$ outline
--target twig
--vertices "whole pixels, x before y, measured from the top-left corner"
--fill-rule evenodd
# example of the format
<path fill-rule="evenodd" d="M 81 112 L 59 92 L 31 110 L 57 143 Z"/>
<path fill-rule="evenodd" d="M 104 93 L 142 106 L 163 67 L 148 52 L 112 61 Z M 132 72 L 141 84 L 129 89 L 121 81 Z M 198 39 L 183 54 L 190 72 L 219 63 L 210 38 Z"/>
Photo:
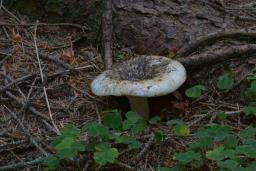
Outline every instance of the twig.
<path fill-rule="evenodd" d="M 3 58 L 0 62 L 0 66 L 10 57 L 13 55 L 5 54 L 4 55 L 5 55 L 7 56 Z M 0 53 L 0 55 L 3 55 L 3 54 L 4 53 Z"/>
<path fill-rule="evenodd" d="M 36 25 L 41 26 L 62 26 L 73 27 L 81 29 L 82 31 L 89 30 L 91 30 L 87 27 L 89 26 L 82 25 L 71 23 L 46 23 L 38 22 L 38 24 Z M 14 24 L 10 23 L 0 22 L 0 25 L 5 26 L 35 26 L 35 24 L 31 23 L 24 23 Z"/>
<path fill-rule="evenodd" d="M 17 116 L 15 113 L 5 106 L 4 107 L 15 120 L 18 124 L 19 126 L 23 131 L 27 137 L 28 137 L 32 144 L 34 144 L 37 149 L 43 154 L 46 156 L 49 154 L 42 148 L 40 144 L 38 144 L 30 133 L 28 129 L 26 128 L 22 122 Z M 25 106 L 24 105 L 19 113 L 21 113 L 23 110 Z"/>
<path fill-rule="evenodd" d="M 40 72 L 40 73 L 42 84 L 44 84 L 44 79 L 42 69 L 40 60 L 37 46 L 37 38 L 36 40 L 37 33 L 36 35 L 37 31 L 37 24 L 35 25 L 34 34 L 34 43 L 36 54 L 37 59 Z M 58 128 L 53 119 L 51 110 L 47 94 L 46 89 L 45 85 L 44 87 L 43 85 L 43 89 L 46 102 L 50 118 L 50 119 L 52 123 L 52 124 L 56 130 L 57 133 L 60 134 L 60 132 Z"/>
<path fill-rule="evenodd" d="M 202 48 L 210 45 L 218 41 L 224 40 L 226 39 L 230 39 L 243 41 L 256 40 L 256 32 L 249 31 L 248 29 L 242 29 L 240 30 L 228 30 L 224 32 L 220 32 L 214 33 L 211 34 L 201 38 L 191 43 L 184 48 L 178 51 L 177 56 L 177 58 L 182 57 L 188 56 L 190 54 L 198 50 L 198 49 L 202 49 Z"/>
<path fill-rule="evenodd" d="M 135 164 L 139 162 L 147 151 L 151 146 L 153 144 L 154 140 L 154 134 L 151 134 L 151 135 L 148 141 L 145 145 L 144 147 L 136 157 L 133 161 L 133 164 Z"/>
<path fill-rule="evenodd" d="M 52 74 L 47 77 L 52 77 L 66 73 L 73 72 L 71 71 L 76 71 L 86 69 L 93 68 L 93 66 L 91 65 L 87 65 L 89 66 L 74 67 L 76 68 L 69 69 L 55 73 Z"/>
<path fill-rule="evenodd" d="M 73 67 L 68 64 L 62 61 L 61 60 L 54 57 L 53 57 L 46 55 L 40 54 L 40 55 L 43 59 L 47 59 L 52 61 L 66 69 L 67 69 L 71 70 L 72 68 Z"/>
<path fill-rule="evenodd" d="M 224 61 L 228 59 L 237 58 L 242 56 L 243 57 L 247 57 L 247 55 L 255 54 L 256 52 L 256 45 L 254 44 L 247 44 L 245 45 L 236 46 L 226 47 L 219 50 L 210 50 L 204 53 L 187 57 L 180 58 L 176 59 L 178 60 L 182 63 L 189 68 L 193 68 L 205 66 L 209 66 L 204 64 L 210 64 L 219 62 Z"/>
<path fill-rule="evenodd" d="M 96 102 L 93 104 L 95 104 L 95 108 L 98 120 L 98 123 L 102 123 L 102 122 L 99 110 Z"/>
<path fill-rule="evenodd" d="M 135 168 L 128 165 L 119 161 L 114 164 L 117 164 L 119 166 L 121 166 L 123 168 L 134 171 L 137 170 Z"/>
<path fill-rule="evenodd" d="M 19 17 L 17 17 L 6 8 L 4 7 L 6 6 L 2 5 L 2 9 L 10 16 L 15 19 L 18 23 L 21 23 L 19 19 L 17 18 Z"/>
<path fill-rule="evenodd" d="M 31 78 L 33 75 L 31 74 L 27 74 L 29 75 L 26 75 L 13 81 L 1 88 L 0 89 L 0 93 L 4 91 L 10 87 L 15 84 L 26 80 Z"/>
<path fill-rule="evenodd" d="M 7 144 L 0 144 L 0 153 L 4 151 L 9 150 L 10 146 L 16 146 L 16 147 L 21 144 L 23 144 L 29 141 L 27 140 L 17 140 L 19 141 L 15 141 Z"/>
<path fill-rule="evenodd" d="M 215 4 L 211 2 L 209 2 L 205 0 L 200 0 L 200 1 L 213 7 L 219 9 L 219 10 L 228 14 L 234 16 L 238 19 L 243 21 L 247 21 L 254 22 L 256 21 L 256 18 L 241 16 L 239 14 L 233 13 L 229 11 L 226 10 L 220 6 Z"/>
<path fill-rule="evenodd" d="M 49 56 L 50 55 L 44 54 L 41 53 L 40 55 L 42 59 L 49 60 L 66 69 L 67 69 L 71 70 L 72 68 L 72 66 L 64 62 L 57 58 Z M 34 55 L 33 53 L 28 51 L 27 53 L 31 55 L 31 56 L 35 56 Z"/>
<path fill-rule="evenodd" d="M 17 170 L 19 168 L 24 168 L 24 167 L 37 164 L 42 163 L 43 159 L 44 160 L 46 159 L 41 157 L 39 158 L 38 158 L 34 160 L 26 162 L 22 162 L 18 163 L 5 166 L 0 167 L 0 171 L 13 170 Z"/>
<path fill-rule="evenodd" d="M 14 95 L 9 91 L 5 91 L 6 95 L 10 98 L 16 101 L 19 105 L 24 106 L 26 106 L 26 103 L 22 101 Z M 33 107 L 33 106 L 29 105 L 27 107 L 29 111 L 30 111 L 36 115 L 46 120 L 49 120 L 49 118 L 38 111 Z"/>
<path fill-rule="evenodd" d="M 106 69 L 110 69 L 112 65 L 113 61 L 112 60 L 112 0 L 104 0 L 104 6 L 102 20 L 103 43 L 104 47 L 104 53 L 105 67 Z"/>

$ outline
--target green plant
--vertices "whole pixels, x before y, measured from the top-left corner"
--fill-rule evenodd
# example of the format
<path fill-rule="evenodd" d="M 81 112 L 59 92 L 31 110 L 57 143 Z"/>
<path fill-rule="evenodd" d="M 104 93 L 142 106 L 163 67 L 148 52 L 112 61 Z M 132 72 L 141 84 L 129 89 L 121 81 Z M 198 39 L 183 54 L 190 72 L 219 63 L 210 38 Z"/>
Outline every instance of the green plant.
<path fill-rule="evenodd" d="M 135 136 L 142 133 L 146 126 L 146 122 L 141 116 L 136 113 L 131 111 L 126 113 L 126 119 L 122 120 L 121 112 L 117 110 L 113 110 L 111 111 L 106 111 L 102 113 L 102 119 L 103 123 L 89 122 L 85 123 L 81 129 L 76 128 L 74 125 L 69 124 L 65 126 L 62 130 L 60 135 L 54 138 L 51 146 L 56 150 L 56 154 L 50 156 L 43 162 L 47 166 L 45 170 L 54 170 L 61 166 L 62 161 L 66 160 L 71 161 L 78 156 L 80 152 L 86 152 L 93 153 L 93 158 L 96 163 L 100 165 L 104 165 L 110 163 L 114 163 L 118 160 L 119 153 L 118 149 L 113 146 L 118 144 L 122 144 L 126 145 L 130 149 L 136 149 L 142 146 L 140 142 L 133 136 Z M 85 144 L 79 142 L 80 135 L 86 133 L 89 135 L 89 143 Z M 161 141 L 159 137 L 162 135 L 160 130 L 160 132 L 156 132 L 159 141 Z"/>
<path fill-rule="evenodd" d="M 232 88 L 234 84 L 234 80 L 229 73 L 224 73 L 224 74 L 218 77 L 217 83 L 217 87 L 221 90 L 227 91 L 231 89 Z"/>
<path fill-rule="evenodd" d="M 194 86 L 190 88 L 185 91 L 186 96 L 192 98 L 197 98 L 201 96 L 203 91 L 207 90 L 206 89 L 205 86 L 201 85 L 197 85 L 195 86 Z"/>
<path fill-rule="evenodd" d="M 250 87 L 246 89 L 245 94 L 246 96 L 252 99 L 255 99 L 256 95 L 256 74 L 249 74 L 247 77 L 247 79 L 250 83 Z"/>
<path fill-rule="evenodd" d="M 249 127 L 240 132 L 238 135 L 233 132 L 230 127 L 221 125 L 214 124 L 203 128 L 199 128 L 193 135 L 195 140 L 189 146 L 186 151 L 181 153 L 177 153 L 173 155 L 173 160 L 177 160 L 177 165 L 173 168 L 160 168 L 159 171 L 179 170 L 179 171 L 183 170 L 188 167 L 197 168 L 201 166 L 205 163 L 211 163 L 215 165 L 218 169 L 216 170 L 231 171 L 235 170 L 240 171 L 251 171 L 255 169 L 256 163 L 256 147 L 255 149 L 256 141 L 256 128 Z"/>
<path fill-rule="evenodd" d="M 60 161 L 63 160 L 67 160 L 72 159 L 78 155 L 78 153 L 84 151 L 85 149 L 83 144 L 79 143 L 78 139 L 79 139 L 81 132 L 81 130 L 76 128 L 74 125 L 68 124 L 62 129 L 61 134 L 62 135 L 60 135 L 54 138 L 51 144 L 52 147 L 56 150 L 56 154 L 54 155 L 49 156 L 44 162 L 44 163 L 47 167 L 47 170 L 54 170 L 60 165 Z"/>

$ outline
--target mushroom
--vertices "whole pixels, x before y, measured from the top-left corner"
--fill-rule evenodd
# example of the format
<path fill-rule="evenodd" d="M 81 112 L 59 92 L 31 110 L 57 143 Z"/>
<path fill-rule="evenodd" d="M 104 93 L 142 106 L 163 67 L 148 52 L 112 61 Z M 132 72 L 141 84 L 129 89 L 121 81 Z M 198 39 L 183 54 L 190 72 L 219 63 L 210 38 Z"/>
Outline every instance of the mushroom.
<path fill-rule="evenodd" d="M 107 70 L 95 78 L 91 84 L 92 91 L 95 95 L 102 96 L 107 96 L 111 95 L 116 96 L 127 96 L 130 104 L 131 110 L 136 112 L 145 118 L 149 118 L 149 112 L 148 97 L 155 97 L 165 95 L 170 93 L 174 91 L 180 87 L 184 83 L 186 79 L 186 71 L 183 65 L 179 62 L 165 57 L 159 56 L 139 56 L 124 62 L 114 65 L 111 70 Z"/>

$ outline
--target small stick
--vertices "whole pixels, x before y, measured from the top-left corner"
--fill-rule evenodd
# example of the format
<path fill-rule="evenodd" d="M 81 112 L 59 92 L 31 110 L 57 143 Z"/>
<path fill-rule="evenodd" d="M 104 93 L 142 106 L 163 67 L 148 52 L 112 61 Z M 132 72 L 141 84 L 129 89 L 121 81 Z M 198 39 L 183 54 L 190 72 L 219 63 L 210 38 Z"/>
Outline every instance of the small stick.
<path fill-rule="evenodd" d="M 26 80 L 31 78 L 32 76 L 32 74 L 27 74 L 29 75 L 26 75 L 22 77 L 15 80 L 14 80 L 6 85 L 4 87 L 0 88 L 0 93 L 4 91 L 10 87 L 15 84 Z"/>
<path fill-rule="evenodd" d="M 0 167 L 0 171 L 13 170 L 17 170 L 19 168 L 24 168 L 24 167 L 37 164 L 42 163 L 43 160 L 45 160 L 45 158 L 41 157 L 39 158 L 38 158 L 34 160 L 26 162 L 21 162 L 5 166 Z"/>
<path fill-rule="evenodd" d="M 6 95 L 10 98 L 14 100 L 19 104 L 22 106 L 26 106 L 26 103 L 22 101 L 14 95 L 9 91 L 5 91 Z M 49 118 L 38 111 L 32 106 L 30 104 L 28 107 L 28 110 L 35 114 L 36 115 L 46 120 L 49 120 Z"/>
<path fill-rule="evenodd" d="M 104 47 L 104 53 L 105 67 L 106 69 L 110 69 L 112 66 L 113 61 L 112 60 L 112 0 L 105 0 L 104 2 L 104 6 L 102 20 L 103 43 Z"/>
<path fill-rule="evenodd" d="M 191 69 L 192 68 L 196 68 L 204 66 L 210 66 L 205 64 L 211 64 L 227 60 L 241 57 L 241 56 L 245 58 L 249 56 L 247 55 L 255 54 L 256 52 L 256 45 L 254 44 L 245 44 L 247 45 L 242 45 L 227 47 L 217 50 L 211 50 L 205 53 L 197 54 L 186 57 L 178 58 L 177 60 L 184 64 L 187 67 Z"/>
<path fill-rule="evenodd" d="M 185 47 L 178 51 L 177 56 L 177 58 L 184 57 L 189 55 L 196 51 L 200 48 L 201 49 L 206 46 L 210 45 L 218 41 L 224 40 L 227 39 L 246 41 L 251 40 L 255 40 L 256 38 L 256 32 L 254 31 L 250 31 L 250 29 L 241 29 L 237 30 L 227 30 L 223 32 L 220 32 L 212 33 L 209 35 L 201 38 L 189 44 Z"/>
<path fill-rule="evenodd" d="M 2 5 L 1 8 L 2 9 L 10 16 L 15 19 L 18 23 L 22 23 L 21 22 L 18 17 L 17 17 L 6 8 L 4 8 L 6 7 Z"/>
<path fill-rule="evenodd" d="M 5 55 L 7 56 L 3 58 L 0 62 L 0 66 L 10 57 L 12 56 L 8 54 L 4 54 Z M 2 54 L 4 53 L 0 53 L 0 55 L 4 55 Z"/>
<path fill-rule="evenodd" d="M 73 27 L 81 29 L 82 31 L 89 30 L 88 26 L 82 25 L 71 23 L 44 23 L 40 22 L 36 25 L 41 26 L 62 26 Z M 0 25 L 5 26 L 35 26 L 35 24 L 31 23 L 24 23 L 14 24 L 10 23 L 0 22 Z"/>
<path fill-rule="evenodd" d="M 91 68 L 95 67 L 91 65 L 87 65 L 89 66 L 74 67 L 76 68 L 69 69 L 55 73 L 52 74 L 47 77 L 51 77 L 59 75 L 70 72 L 80 70 Z"/>
<path fill-rule="evenodd" d="M 40 72 L 40 73 L 42 84 L 44 84 L 44 79 L 42 69 L 40 60 L 37 46 L 37 38 L 36 40 L 37 33 L 36 35 L 37 31 L 37 23 L 36 23 L 34 31 L 34 43 L 36 54 L 37 59 Z M 47 106 L 51 122 L 52 122 L 52 124 L 56 130 L 57 133 L 60 134 L 60 132 L 58 128 L 53 119 L 51 110 L 47 94 L 46 88 L 44 85 L 43 88 L 44 93 Z"/>
<path fill-rule="evenodd" d="M 19 119 L 15 113 L 5 106 L 4 107 L 15 120 L 18 124 L 19 126 L 23 131 L 27 137 L 28 137 L 32 144 L 34 144 L 34 145 L 40 152 L 46 156 L 49 154 L 42 148 L 40 144 L 39 145 L 30 133 L 29 130 L 25 127 L 21 120 Z M 19 113 L 21 113 L 23 110 L 25 106 L 23 106 Z"/>
<path fill-rule="evenodd" d="M 151 135 L 148 141 L 145 145 L 144 147 L 136 157 L 133 161 L 134 165 L 135 164 L 140 161 L 149 148 L 150 148 L 154 141 L 154 134 L 151 134 Z"/>

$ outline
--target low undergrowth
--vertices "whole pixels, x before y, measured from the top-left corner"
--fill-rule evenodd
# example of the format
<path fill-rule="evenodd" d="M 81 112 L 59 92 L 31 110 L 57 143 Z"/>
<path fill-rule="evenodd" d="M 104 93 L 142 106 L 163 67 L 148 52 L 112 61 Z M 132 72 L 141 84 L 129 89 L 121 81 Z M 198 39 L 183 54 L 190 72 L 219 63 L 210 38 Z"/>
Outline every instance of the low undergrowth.
<path fill-rule="evenodd" d="M 181 151 L 175 151 L 170 155 L 170 159 L 174 164 L 166 168 L 166 166 L 155 168 L 158 171 L 206 170 L 237 171 L 251 171 L 256 170 L 256 128 L 252 126 L 247 126 L 242 129 L 238 129 L 222 121 L 228 120 L 233 115 L 224 111 L 219 111 L 213 115 L 217 116 L 214 121 L 217 121 L 195 129 L 191 129 L 191 124 L 180 119 L 175 119 L 163 121 L 157 116 L 150 119 L 146 120 L 136 113 L 132 111 L 127 112 L 124 116 L 119 110 L 114 110 L 110 111 L 104 111 L 101 115 L 102 119 L 101 123 L 93 122 L 87 122 L 80 129 L 71 124 L 66 125 L 61 132 L 62 134 L 54 138 L 51 144 L 54 152 L 44 162 L 47 171 L 66 166 L 66 161 L 73 162 L 85 157 L 89 160 L 93 160 L 98 165 L 102 166 L 110 164 L 115 164 L 120 165 L 119 157 L 124 149 L 132 151 L 139 150 L 141 154 L 148 146 L 160 144 L 171 138 L 181 138 L 189 137 L 192 141 L 186 144 L 186 149 Z M 230 73 L 225 73 L 218 77 L 216 83 L 216 87 L 225 93 L 229 92 L 237 84 Z M 198 99 L 208 88 L 203 85 L 195 85 L 185 91 L 186 96 L 194 100 Z M 248 86 L 244 94 L 252 99 L 256 94 L 256 74 L 249 74 L 246 79 Z M 256 106 L 252 103 L 248 103 L 236 114 L 243 115 L 251 121 L 256 114 Z M 135 166 L 139 159 L 135 157 L 131 165 L 127 169 L 136 170 Z M 149 145 L 149 141 L 145 141 L 142 137 L 148 137 L 152 144 Z"/>

